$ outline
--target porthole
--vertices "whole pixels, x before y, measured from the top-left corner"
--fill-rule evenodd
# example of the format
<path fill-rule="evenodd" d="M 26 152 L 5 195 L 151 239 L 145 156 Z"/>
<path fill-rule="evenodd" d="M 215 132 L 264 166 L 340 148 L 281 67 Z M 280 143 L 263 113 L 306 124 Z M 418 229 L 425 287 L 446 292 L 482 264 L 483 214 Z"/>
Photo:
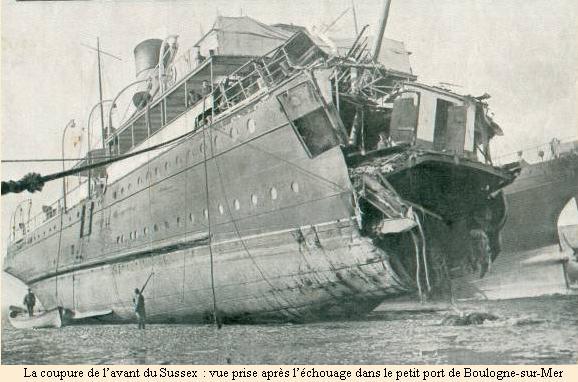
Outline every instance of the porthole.
<path fill-rule="evenodd" d="M 254 133 L 256 129 L 255 121 L 254 120 L 250 118 L 247 122 L 247 129 L 250 134 Z"/>
<path fill-rule="evenodd" d="M 117 197 L 117 193 L 115 190 L 113 193 L 113 199 L 117 200 L 116 199 Z"/>
<path fill-rule="evenodd" d="M 124 240 L 124 235 L 121 235 L 121 242 L 124 243 L 125 239 Z"/>
<path fill-rule="evenodd" d="M 164 167 L 165 171 L 168 171 L 169 166 L 168 162 L 165 162 Z"/>
<path fill-rule="evenodd" d="M 291 187 L 292 191 L 296 193 L 300 192 L 299 191 L 299 184 L 296 182 L 292 182 Z"/>
<path fill-rule="evenodd" d="M 251 201 L 253 205 L 257 205 L 258 201 L 258 199 L 257 195 L 253 194 L 251 196 Z"/>
<path fill-rule="evenodd" d="M 239 210 L 240 208 L 240 203 L 238 199 L 235 199 L 234 202 L 234 206 L 235 210 Z"/>
<path fill-rule="evenodd" d="M 148 227 L 144 227 L 143 230 L 143 234 L 145 237 L 148 233 Z"/>
<path fill-rule="evenodd" d="M 153 227 L 154 232 L 158 232 L 159 228 L 157 224 L 154 224 Z"/>
<path fill-rule="evenodd" d="M 130 232 L 129 237 L 132 241 L 133 238 L 133 232 Z"/>
<path fill-rule="evenodd" d="M 154 170 L 155 176 L 158 176 L 159 171 L 157 167 L 156 166 Z"/>
<path fill-rule="evenodd" d="M 278 193 L 276 188 L 274 187 L 273 186 L 270 190 L 270 195 L 272 200 L 276 200 L 278 196 Z"/>
<path fill-rule="evenodd" d="M 120 193 L 122 197 L 124 194 L 124 187 L 121 187 L 121 190 Z"/>
<path fill-rule="evenodd" d="M 176 220 L 177 226 L 180 226 L 181 225 L 181 221 L 180 217 L 177 217 Z"/>
<path fill-rule="evenodd" d="M 78 210 L 76 215 L 78 219 L 80 216 L 80 211 L 79 212 Z"/>
<path fill-rule="evenodd" d="M 233 141 L 235 141 L 237 139 L 238 135 L 238 131 L 237 127 L 233 126 L 230 130 L 230 136 Z"/>
<path fill-rule="evenodd" d="M 131 191 L 132 187 L 132 183 L 129 183 L 128 186 L 128 191 Z"/>
<path fill-rule="evenodd" d="M 199 147 L 200 152 L 203 153 L 204 153 L 204 143 L 201 143 Z"/>
<path fill-rule="evenodd" d="M 190 222 L 194 222 L 194 216 L 191 212 L 189 215 L 189 220 Z"/>
<path fill-rule="evenodd" d="M 224 208 L 222 204 L 219 204 L 218 207 L 218 209 L 221 215 L 225 214 L 224 213 Z"/>
<path fill-rule="evenodd" d="M 133 234 L 134 241 L 135 240 L 139 237 L 138 236 L 137 231 L 134 231 Z"/>
<path fill-rule="evenodd" d="M 141 177 L 138 177 L 137 181 L 137 185 L 141 185 L 142 181 Z"/>
<path fill-rule="evenodd" d="M 207 219 L 208 219 L 209 216 L 208 211 L 209 210 L 205 209 L 203 210 L 203 214 L 206 220 Z"/>
<path fill-rule="evenodd" d="M 165 229 L 169 229 L 170 227 L 169 222 L 167 221 L 164 222 Z"/>
<path fill-rule="evenodd" d="M 178 155 L 175 157 L 175 163 L 177 166 L 180 162 L 180 159 Z"/>
<path fill-rule="evenodd" d="M 116 240 L 118 245 L 119 242 L 120 244 L 120 236 L 116 236 L 118 237 L 116 239 L 118 240 Z"/>

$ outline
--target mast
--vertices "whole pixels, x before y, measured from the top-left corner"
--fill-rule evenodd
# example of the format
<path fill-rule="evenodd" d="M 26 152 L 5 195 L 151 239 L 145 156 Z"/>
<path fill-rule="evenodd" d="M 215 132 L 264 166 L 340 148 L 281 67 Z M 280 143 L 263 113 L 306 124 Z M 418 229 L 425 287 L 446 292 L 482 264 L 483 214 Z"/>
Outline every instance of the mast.
<path fill-rule="evenodd" d="M 391 0 L 384 0 L 382 13 L 381 16 L 378 33 L 374 44 L 372 56 L 372 60 L 377 60 L 378 56 L 380 52 L 381 46 L 388 17 Z"/>
<path fill-rule="evenodd" d="M 100 52 L 100 48 L 99 39 L 97 36 L 97 49 L 98 71 L 99 94 L 101 125 L 102 145 L 105 149 L 105 140 L 104 117 L 103 105 L 102 84 L 101 63 Z M 88 143 L 89 147 L 90 152 L 90 140 Z"/>
<path fill-rule="evenodd" d="M 354 0 L 351 0 L 351 5 L 353 17 L 355 31 L 355 35 L 358 36 L 359 34 L 358 28 L 358 24 L 356 12 Z"/>

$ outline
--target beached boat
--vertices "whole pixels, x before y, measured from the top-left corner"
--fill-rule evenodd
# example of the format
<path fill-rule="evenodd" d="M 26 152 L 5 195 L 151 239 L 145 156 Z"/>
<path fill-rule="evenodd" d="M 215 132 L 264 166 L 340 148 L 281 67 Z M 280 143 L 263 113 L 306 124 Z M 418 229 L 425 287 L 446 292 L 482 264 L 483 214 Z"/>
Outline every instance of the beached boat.
<path fill-rule="evenodd" d="M 176 37 L 144 41 L 134 49 L 138 77 L 132 91 L 133 112 L 128 120 L 114 122 L 109 110 L 102 151 L 90 153 L 74 170 L 87 179 L 78 202 L 66 207 L 66 199 L 46 208 L 38 220 L 15 221 L 4 269 L 30 286 L 45 306 L 74 311 L 113 311 L 101 318 L 107 322 L 133 321 L 132 290 L 151 279 L 145 294 L 148 320 L 158 322 L 203 322 L 213 319 L 241 322 L 276 320 L 296 322 L 364 315 L 390 297 L 411 293 L 431 294 L 448 287 L 448 268 L 459 267 L 483 277 L 499 250 L 499 232 L 506 218 L 501 189 L 513 181 L 515 169 L 492 166 L 489 154 L 489 140 L 502 131 L 487 113 L 487 96 L 476 98 L 415 82 L 403 44 L 378 37 L 371 50 L 363 31 L 345 46 L 292 25 L 265 25 L 248 17 L 232 18 L 219 17 L 215 25 L 193 48 L 180 56 Z M 381 24 L 381 37 L 385 26 L 387 6 Z M 109 104 L 118 104 L 122 91 Z"/>
<path fill-rule="evenodd" d="M 14 307 L 10 307 L 8 316 L 10 324 L 17 329 L 28 329 L 51 328 L 59 328 L 62 326 L 61 311 L 59 308 L 52 309 L 47 311 L 42 311 L 36 312 L 30 317 L 25 309 Z"/>

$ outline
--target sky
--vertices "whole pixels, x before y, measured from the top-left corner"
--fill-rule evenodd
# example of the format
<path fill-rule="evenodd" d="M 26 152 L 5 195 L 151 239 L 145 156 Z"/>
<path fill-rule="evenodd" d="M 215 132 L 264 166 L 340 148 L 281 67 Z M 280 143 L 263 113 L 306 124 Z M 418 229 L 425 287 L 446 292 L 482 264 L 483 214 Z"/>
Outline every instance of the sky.
<path fill-rule="evenodd" d="M 104 99 L 111 98 L 134 78 L 133 48 L 142 40 L 178 34 L 181 48 L 186 50 L 205 32 L 209 30 L 217 15 L 230 16 L 247 15 L 265 23 L 291 23 L 311 27 L 328 25 L 353 4 L 351 0 L 274 0 L 114 1 L 20 2 L 1 0 L 1 116 L 0 155 L 2 159 L 61 158 L 61 135 L 68 121 L 75 119 L 76 127 L 66 132 L 66 157 L 82 156 L 86 141 L 73 147 L 73 141 L 83 135 L 89 111 L 98 100 L 96 53 L 85 46 L 95 46 L 99 36 L 102 49 L 122 59 L 103 57 Z M 403 41 L 411 54 L 412 69 L 420 81 L 432 84 L 443 82 L 456 84 L 455 92 L 474 95 L 491 94 L 490 106 L 505 135 L 493 141 L 493 157 L 542 144 L 554 138 L 578 138 L 577 97 L 578 40 L 578 2 L 573 0 L 392 0 L 385 37 Z M 20 202 L 32 198 L 34 212 L 58 198 L 61 191 L 61 182 L 55 181 L 46 185 L 42 193 L 31 194 L 25 193 L 2 196 L 1 231 L 2 249 L 5 254 L 11 214 Z M 18 179 L 31 170 L 45 175 L 61 170 L 62 163 L 4 164 L 0 167 L 2 180 Z M 382 0 L 355 0 L 359 26 L 369 24 L 374 30 L 378 23 Z M 342 36 L 354 36 L 353 16 L 349 11 L 331 28 L 330 33 Z"/>

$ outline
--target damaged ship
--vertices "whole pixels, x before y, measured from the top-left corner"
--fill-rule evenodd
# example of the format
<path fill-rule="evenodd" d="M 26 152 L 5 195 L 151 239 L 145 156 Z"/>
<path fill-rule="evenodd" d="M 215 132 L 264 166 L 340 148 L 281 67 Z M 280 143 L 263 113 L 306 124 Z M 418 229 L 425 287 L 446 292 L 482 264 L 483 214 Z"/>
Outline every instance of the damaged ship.
<path fill-rule="evenodd" d="M 276 320 L 297 322 L 364 315 L 389 298 L 405 294 L 431 295 L 446 290 L 455 270 L 483 275 L 499 251 L 499 233 L 506 215 L 501 189 L 515 179 L 514 170 L 492 166 L 489 150 L 490 139 L 502 131 L 488 115 L 486 97 L 467 96 L 417 82 L 402 43 L 378 37 L 370 50 L 364 30 L 346 47 L 297 26 L 263 24 L 248 17 L 235 18 L 219 17 L 213 28 L 194 47 L 181 53 L 176 35 L 164 40 L 146 40 L 134 49 L 138 77 L 131 88 L 134 113 L 125 121 L 114 121 L 109 110 L 102 149 L 92 150 L 77 167 L 85 180 L 74 204 L 71 192 L 31 220 L 14 217 L 11 239 L 4 263 L 5 271 L 29 285 L 47 310 L 58 308 L 71 320 L 92 317 L 108 323 L 133 321 L 132 290 L 147 281 L 147 317 L 151 322 L 205 322 L 215 315 L 224 322 L 248 322 Z M 81 170 L 103 158 L 119 159 L 97 168 Z"/>

